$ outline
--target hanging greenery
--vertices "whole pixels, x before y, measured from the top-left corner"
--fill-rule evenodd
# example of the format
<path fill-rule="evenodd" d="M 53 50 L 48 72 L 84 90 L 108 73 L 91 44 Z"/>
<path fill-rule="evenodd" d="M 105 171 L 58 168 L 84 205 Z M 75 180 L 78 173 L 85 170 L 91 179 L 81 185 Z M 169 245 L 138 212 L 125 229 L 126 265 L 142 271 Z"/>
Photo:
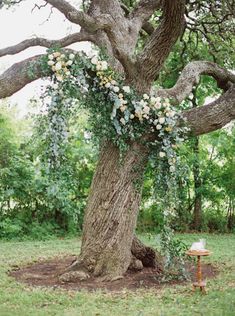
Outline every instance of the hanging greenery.
<path fill-rule="evenodd" d="M 50 75 L 51 83 L 47 88 L 44 97 L 47 103 L 48 121 L 49 126 L 46 137 L 50 140 L 49 157 L 50 155 L 49 163 L 54 166 L 60 163 L 60 158 L 63 154 L 63 146 L 67 140 L 67 123 L 69 118 L 73 113 L 74 105 L 78 102 L 79 106 L 89 110 L 89 117 L 92 137 L 100 141 L 109 139 L 115 143 L 120 148 L 122 153 L 128 148 L 128 144 L 132 141 L 141 141 L 142 136 L 148 134 L 154 136 L 149 144 L 156 158 L 156 154 L 172 174 L 176 172 L 177 158 L 176 151 L 179 144 L 183 140 L 182 136 L 186 128 L 177 126 L 180 116 L 171 104 L 169 99 L 157 97 L 153 95 L 145 94 L 141 95 L 137 93 L 135 89 L 125 84 L 125 80 L 121 76 L 114 72 L 105 59 L 98 56 L 88 57 L 84 52 L 66 54 L 58 50 L 49 50 L 48 55 L 44 58 L 43 63 L 45 69 Z"/>

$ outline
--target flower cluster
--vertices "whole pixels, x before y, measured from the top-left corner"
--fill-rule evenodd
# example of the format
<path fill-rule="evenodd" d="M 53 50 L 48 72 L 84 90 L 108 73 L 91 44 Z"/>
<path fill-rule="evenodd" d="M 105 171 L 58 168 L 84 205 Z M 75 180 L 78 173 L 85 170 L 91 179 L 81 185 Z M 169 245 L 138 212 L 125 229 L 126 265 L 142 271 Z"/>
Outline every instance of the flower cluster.
<path fill-rule="evenodd" d="M 167 160 L 170 172 L 175 172 L 175 166 L 177 159 L 175 151 L 180 143 L 183 139 L 178 135 L 184 130 L 176 127 L 176 124 L 179 118 L 179 115 L 171 104 L 169 98 L 162 98 L 147 94 L 146 93 L 141 96 L 135 93 L 134 89 L 113 79 L 113 76 L 108 72 L 110 71 L 106 61 L 100 61 L 97 57 L 93 57 L 91 60 L 92 65 L 94 65 L 98 80 L 100 89 L 104 91 L 113 104 L 110 117 L 117 134 L 119 135 L 128 134 L 135 137 L 135 130 L 142 126 L 145 133 L 150 132 L 152 133 L 157 132 L 159 140 L 161 138 L 161 144 L 159 152 L 159 157 Z M 156 143 L 159 149 L 159 141 Z"/>
<path fill-rule="evenodd" d="M 70 67 L 73 63 L 75 56 L 75 55 L 71 53 L 68 57 L 64 54 L 62 54 L 58 51 L 56 51 L 48 55 L 48 61 L 47 63 L 51 68 L 54 73 L 57 80 L 57 81 L 62 82 L 66 77 L 70 77 L 71 75 L 71 73 L 69 69 Z"/>
<path fill-rule="evenodd" d="M 47 56 L 47 66 L 49 66 L 51 71 L 51 75 L 53 83 L 48 86 L 43 96 L 44 101 L 46 105 L 46 109 L 47 113 L 46 118 L 48 122 L 47 124 L 47 128 L 44 132 L 45 141 L 48 145 L 46 150 L 48 158 L 48 165 L 52 168 L 56 168 L 60 166 L 61 160 L 63 160 L 63 156 L 68 137 L 68 121 L 71 111 L 73 103 L 73 100 L 68 98 L 65 92 L 64 84 L 65 80 L 73 80 L 72 71 L 72 67 L 75 57 L 72 53 L 68 55 L 63 54 L 59 51 L 54 51 Z"/>
<path fill-rule="evenodd" d="M 52 90 L 54 94 L 59 93 L 63 98 L 63 92 L 68 99 L 69 95 L 62 86 L 65 79 L 69 79 L 70 83 L 70 89 L 80 91 L 81 95 L 80 100 L 84 99 L 84 95 L 92 94 L 91 105 L 87 102 L 86 107 L 93 106 L 94 120 L 100 118 L 99 124 L 95 125 L 102 125 L 103 131 L 107 131 L 106 137 L 113 139 L 110 135 L 110 125 L 115 132 L 114 138 L 119 140 L 123 138 L 128 139 L 136 139 L 147 133 L 156 133 L 156 140 L 151 144 L 154 145 L 159 157 L 168 163 L 170 172 L 174 173 L 177 160 L 176 150 L 179 144 L 182 139 L 180 135 L 184 129 L 176 127 L 179 115 L 171 104 L 169 99 L 147 94 L 140 95 L 131 87 L 125 84 L 123 80 L 118 77 L 109 66 L 106 60 L 102 60 L 97 56 L 89 57 L 80 53 L 77 57 L 73 54 L 66 55 L 55 51 L 48 55 L 47 65 L 51 68 L 52 76 L 58 84 L 54 82 Z M 104 124 L 104 117 L 107 119 Z M 107 117 L 107 111 L 109 116 Z"/>

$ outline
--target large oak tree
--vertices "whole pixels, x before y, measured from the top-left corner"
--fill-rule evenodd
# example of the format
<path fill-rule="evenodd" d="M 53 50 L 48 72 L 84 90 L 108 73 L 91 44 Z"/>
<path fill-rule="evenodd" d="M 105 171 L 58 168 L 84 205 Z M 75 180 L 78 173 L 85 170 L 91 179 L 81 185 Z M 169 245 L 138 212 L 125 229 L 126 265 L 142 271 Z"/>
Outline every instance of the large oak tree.
<path fill-rule="evenodd" d="M 29 39 L 10 47 L 0 50 L 0 56 L 13 55 L 33 46 L 53 47 L 58 46 L 65 48 L 71 44 L 84 41 L 88 41 L 100 48 L 106 48 L 111 63 L 115 70 L 124 73 L 126 83 L 133 86 L 140 93 L 149 93 L 163 69 L 163 65 L 176 43 L 186 31 L 193 32 L 211 44 L 211 54 L 215 57 L 218 49 L 213 41 L 213 32 L 218 32 L 225 42 L 230 40 L 228 28 L 231 29 L 230 19 L 233 14 L 234 5 L 233 1 L 211 1 L 211 5 L 202 0 L 194 1 L 187 0 L 142 0 L 138 1 L 98 0 L 84 1 L 84 10 L 73 6 L 66 0 L 45 0 L 45 5 L 49 5 L 58 10 L 71 22 L 80 26 L 80 31 L 69 35 L 59 40 L 50 40 L 43 38 L 37 38 Z M 123 275 L 129 267 L 140 269 L 144 266 L 158 266 L 158 257 L 152 249 L 144 246 L 134 235 L 137 217 L 141 199 L 141 190 L 137 190 L 134 183 L 142 181 L 149 154 L 147 143 L 149 138 L 147 134 L 142 139 L 131 143 L 121 165 L 119 158 L 119 149 L 110 141 L 105 142 L 100 151 L 100 155 L 90 192 L 85 213 L 81 252 L 77 260 L 64 275 L 61 279 L 84 278 L 91 276 L 99 276 L 110 279 L 115 279 Z M 192 134 L 198 136 L 221 128 L 235 118 L 235 75 L 216 63 L 211 61 L 193 60 L 185 66 L 174 86 L 167 89 L 154 89 L 155 96 L 171 98 L 176 106 L 190 95 L 193 89 L 199 82 L 201 75 L 207 75 L 213 77 L 222 91 L 221 96 L 210 104 L 185 111 L 182 115 L 186 118 Z M 39 62 L 42 55 L 37 55 L 15 64 L 0 75 L 0 98 L 7 98 L 34 80 L 41 78 L 44 74 Z M 34 76 L 30 75 L 28 69 L 34 65 Z M 142 48 L 137 47 L 138 41 L 142 41 Z M 11 3 L 25 2 L 24 1 L 5 1 Z M 154 14 L 156 19 L 150 19 Z"/>

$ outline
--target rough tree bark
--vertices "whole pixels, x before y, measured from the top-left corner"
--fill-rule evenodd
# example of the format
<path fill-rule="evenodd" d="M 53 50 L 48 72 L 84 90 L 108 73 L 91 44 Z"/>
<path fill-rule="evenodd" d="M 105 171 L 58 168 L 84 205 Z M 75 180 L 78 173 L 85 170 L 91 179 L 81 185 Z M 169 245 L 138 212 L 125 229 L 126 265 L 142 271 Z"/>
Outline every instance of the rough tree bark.
<path fill-rule="evenodd" d="M 95 276 L 105 276 L 106 279 L 115 279 L 121 277 L 131 265 L 132 269 L 141 269 L 144 265 L 155 266 L 155 255 L 150 250 L 143 255 L 143 249 L 147 249 L 136 240 L 133 245 L 133 237 L 135 229 L 139 206 L 141 201 L 141 193 L 144 170 L 148 159 L 149 149 L 143 144 L 133 142 L 121 162 L 120 157 L 120 153 L 118 148 L 110 142 L 106 142 L 103 146 L 101 151 L 99 160 L 91 187 L 85 214 L 83 230 L 81 253 L 77 262 L 72 265 L 70 270 L 79 270 L 79 274 L 73 273 L 66 274 L 62 276 L 63 281 L 72 275 L 73 279 L 75 276 L 80 277 L 80 271 L 91 273 Z M 145 259 L 147 254 L 149 261 Z"/>
<path fill-rule="evenodd" d="M 148 266 L 161 268 L 160 260 L 152 249 L 143 245 L 134 235 L 140 201 L 144 169 L 148 158 L 148 147 L 142 142 L 133 142 L 121 163 L 118 150 L 112 143 L 108 142 L 103 145 L 91 188 L 84 220 L 81 254 L 65 274 L 61 275 L 62 280 L 84 279 L 92 275 L 110 279 L 121 278 L 128 268 L 140 269 L 144 266 Z M 15 54 L 29 47 L 37 45 L 48 47 L 55 45 L 65 47 L 73 43 L 86 40 L 92 42 L 101 48 L 106 47 L 112 64 L 116 70 L 123 72 L 128 82 L 133 83 L 139 92 L 149 92 L 152 84 L 161 70 L 165 61 L 173 46 L 181 34 L 184 26 L 185 0 L 140 0 L 132 12 L 125 12 L 120 0 L 91 0 L 89 9 L 83 13 L 78 10 L 65 0 L 43 0 L 58 10 L 71 22 L 81 26 L 80 32 L 72 34 L 62 39 L 54 41 L 41 38 L 27 40 L 14 46 L 0 50 L 0 57 L 9 54 Z M 235 75 L 213 63 L 198 61 L 189 64 L 182 72 L 180 78 L 172 89 L 161 89 L 154 92 L 156 96 L 169 97 L 175 101 L 176 105 L 188 96 L 203 74 L 211 75 L 225 92 L 220 98 L 206 106 L 190 110 L 183 113 L 194 135 L 200 135 L 220 128 L 235 118 Z M 8 97 L 22 88 L 29 83 L 45 75 L 40 67 L 39 61 L 42 56 L 35 56 L 14 65 L 0 75 L 0 98 Z M 146 25 L 150 35 L 143 50 L 137 55 L 135 50 L 139 35 L 142 29 L 146 29 Z M 148 22 L 151 16 L 158 9 L 162 10 L 162 16 L 156 28 Z M 34 77 L 30 76 L 27 70 L 33 63 Z"/>
<path fill-rule="evenodd" d="M 202 200 L 201 187 L 202 183 L 200 173 L 199 149 L 199 137 L 195 137 L 193 141 L 193 146 L 194 158 L 193 167 L 194 187 L 194 201 L 193 214 L 192 229 L 197 230 L 195 231 L 200 231 L 201 227 L 202 211 Z"/>

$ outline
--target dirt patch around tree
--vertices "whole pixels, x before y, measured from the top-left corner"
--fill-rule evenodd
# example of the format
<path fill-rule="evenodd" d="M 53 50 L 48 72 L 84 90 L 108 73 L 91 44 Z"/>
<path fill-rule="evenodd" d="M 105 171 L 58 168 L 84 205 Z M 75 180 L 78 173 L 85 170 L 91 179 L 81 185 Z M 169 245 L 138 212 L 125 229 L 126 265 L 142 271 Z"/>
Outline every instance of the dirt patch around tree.
<path fill-rule="evenodd" d="M 59 280 L 58 276 L 62 274 L 65 270 L 76 258 L 75 256 L 68 256 L 64 258 L 55 258 L 45 261 L 40 261 L 23 267 L 13 266 L 12 269 L 9 273 L 10 276 L 14 277 L 17 281 L 22 282 L 28 285 L 46 287 L 67 289 L 68 290 L 76 290 L 78 291 L 84 289 L 90 291 L 99 290 L 118 292 L 124 289 L 135 291 L 137 289 L 148 289 L 152 288 L 159 289 L 165 285 L 184 284 L 186 281 L 173 280 L 163 283 L 157 270 L 150 268 L 145 268 L 141 271 L 135 272 L 128 271 L 123 278 L 112 282 L 103 281 L 98 278 L 90 278 L 86 280 L 73 282 L 68 282 L 64 283 Z M 210 264 L 203 264 L 202 269 L 203 279 L 209 279 L 215 277 L 218 273 L 217 269 Z M 194 281 L 196 269 L 196 264 L 192 262 L 187 265 L 187 270 L 189 273 L 191 280 Z"/>

